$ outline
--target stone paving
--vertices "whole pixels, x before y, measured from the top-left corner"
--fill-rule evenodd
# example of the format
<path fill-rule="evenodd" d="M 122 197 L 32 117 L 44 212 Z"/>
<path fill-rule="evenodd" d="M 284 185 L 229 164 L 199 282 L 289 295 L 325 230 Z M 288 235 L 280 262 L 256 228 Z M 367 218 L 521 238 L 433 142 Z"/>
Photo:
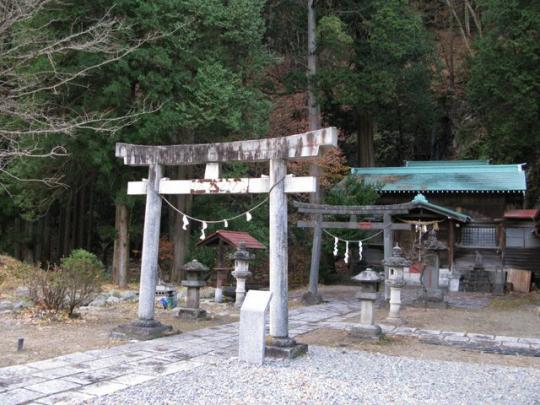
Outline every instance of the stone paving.
<path fill-rule="evenodd" d="M 75 403 L 109 394 L 174 373 L 190 371 L 209 363 L 220 361 L 224 357 L 229 358 L 237 355 L 238 345 L 238 323 L 223 325 L 144 342 L 134 342 L 110 348 L 75 353 L 47 360 L 9 367 L 0 368 L 0 404 L 4 405 L 25 403 L 46 404 Z M 506 354 L 518 353 L 528 355 L 540 356 L 540 339 L 505 337 L 456 332 L 423 330 L 412 328 L 381 325 L 385 334 L 413 336 L 429 343 L 456 346 L 477 350 L 491 351 Z M 290 336 L 296 336 L 323 327 L 347 329 L 353 324 L 346 320 L 357 314 L 360 308 L 358 300 L 331 301 L 322 305 L 300 308 L 290 311 L 289 320 Z"/>

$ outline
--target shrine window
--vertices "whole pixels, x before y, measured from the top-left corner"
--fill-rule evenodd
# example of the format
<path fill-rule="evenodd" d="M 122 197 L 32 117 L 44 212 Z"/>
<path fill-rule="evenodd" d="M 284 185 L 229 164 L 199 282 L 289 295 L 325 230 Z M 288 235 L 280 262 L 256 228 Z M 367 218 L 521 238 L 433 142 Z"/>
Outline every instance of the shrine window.
<path fill-rule="evenodd" d="M 473 225 L 466 225 L 461 228 L 461 238 L 460 245 L 467 247 L 491 248 L 495 248 L 498 246 L 497 241 L 497 230 L 495 225 L 482 224 L 482 225 L 475 224 Z"/>

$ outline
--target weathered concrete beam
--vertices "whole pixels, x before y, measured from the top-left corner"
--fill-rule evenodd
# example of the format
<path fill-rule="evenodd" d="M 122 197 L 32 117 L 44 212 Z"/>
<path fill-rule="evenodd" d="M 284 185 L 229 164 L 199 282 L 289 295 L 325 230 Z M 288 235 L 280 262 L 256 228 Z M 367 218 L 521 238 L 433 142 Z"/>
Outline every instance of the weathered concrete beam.
<path fill-rule="evenodd" d="M 314 131 L 283 137 L 209 144 L 175 145 L 164 145 L 160 146 L 140 145 L 121 143 L 116 143 L 116 157 L 124 158 L 124 164 L 134 166 L 144 166 L 153 164 L 170 165 L 191 165 L 216 162 L 245 161 L 268 161 L 272 159 L 287 159 L 294 160 L 310 158 L 318 156 L 322 153 L 321 148 L 337 146 L 337 130 L 334 126 Z"/>
<path fill-rule="evenodd" d="M 341 206 L 320 204 L 304 203 L 295 201 L 294 205 L 300 213 L 315 214 L 322 214 L 337 215 L 341 214 L 350 215 L 378 215 L 389 214 L 393 215 L 400 214 L 407 214 L 410 210 L 415 208 L 414 204 L 408 203 L 401 204 L 383 205 L 346 206 L 346 205 Z"/>
<path fill-rule="evenodd" d="M 269 177 L 261 178 L 220 179 L 179 180 L 174 180 L 162 179 L 159 186 L 159 194 L 241 194 L 268 193 L 271 187 Z M 317 178 L 308 176 L 306 177 L 286 177 L 284 181 L 286 193 L 310 193 L 315 192 Z M 128 195 L 144 195 L 147 191 L 146 181 L 128 182 Z"/>
<path fill-rule="evenodd" d="M 386 224 L 379 222 L 339 222 L 325 221 L 321 223 L 322 229 L 345 229 L 368 230 L 380 230 L 385 229 Z M 390 227 L 391 230 L 411 230 L 411 224 L 400 223 L 393 223 Z M 297 222 L 297 227 L 302 228 L 313 228 L 317 225 L 315 221 L 305 221 L 301 220 Z"/>

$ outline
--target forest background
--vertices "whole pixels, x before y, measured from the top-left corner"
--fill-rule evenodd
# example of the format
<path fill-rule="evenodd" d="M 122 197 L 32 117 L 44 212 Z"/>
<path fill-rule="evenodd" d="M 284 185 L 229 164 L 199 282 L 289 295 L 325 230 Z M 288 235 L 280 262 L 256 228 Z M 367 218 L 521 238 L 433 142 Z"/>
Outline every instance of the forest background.
<path fill-rule="evenodd" d="M 282 136 L 309 130 L 308 85 L 312 87 L 321 115 L 322 126 L 338 126 L 340 150 L 318 163 L 325 169 L 323 184 L 327 189 L 346 175 L 349 166 L 400 166 L 404 160 L 489 159 L 495 163 L 526 163 L 529 190 L 525 204 L 530 207 L 539 205 L 540 146 L 540 3 L 534 0 L 267 0 L 77 0 L 3 0 L 0 7 L 0 251 L 32 263 L 55 263 L 76 248 L 84 248 L 95 253 L 111 267 L 117 282 L 119 268 L 140 255 L 145 199 L 126 195 L 126 182 L 148 176 L 143 169 L 125 167 L 114 155 L 114 143 L 163 144 L 200 143 Z M 162 268 L 173 281 L 181 278 L 181 265 L 195 255 L 213 265 L 210 253 L 194 248 L 200 233 L 199 224 L 182 231 L 182 217 L 167 208 L 163 216 Z M 232 216 L 256 204 L 262 196 L 227 197 L 185 196 L 170 199 L 179 209 L 200 218 L 217 219 Z M 264 206 L 253 212 L 253 220 L 230 222 L 230 230 L 246 230 L 265 244 L 268 239 L 268 210 Z M 290 226 L 291 262 L 307 274 L 309 253 L 305 232 Z M 316 75 L 308 75 L 308 8 L 316 18 Z M 267 166 L 238 164 L 224 166 L 224 176 L 259 176 L 268 172 Z M 167 178 L 201 178 L 203 167 L 168 168 Z M 374 199 L 373 195 L 355 188 L 347 202 Z M 289 169 L 298 175 L 309 169 L 297 164 Z"/>

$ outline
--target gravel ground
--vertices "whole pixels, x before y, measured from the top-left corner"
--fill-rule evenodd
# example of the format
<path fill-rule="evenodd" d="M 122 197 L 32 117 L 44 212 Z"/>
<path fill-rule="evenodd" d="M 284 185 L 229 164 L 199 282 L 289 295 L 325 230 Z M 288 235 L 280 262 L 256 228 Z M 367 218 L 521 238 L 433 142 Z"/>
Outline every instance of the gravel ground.
<path fill-rule="evenodd" d="M 232 358 L 224 360 L 215 358 L 219 363 L 205 360 L 205 365 L 188 372 L 181 372 L 170 375 L 157 382 L 144 383 L 91 402 L 97 404 L 263 404 L 383 404 L 389 403 L 410 404 L 426 403 L 473 404 L 540 404 L 540 370 L 453 362 L 421 360 L 317 346 L 310 346 L 308 355 L 292 362 L 271 360 L 261 367 L 251 366 Z"/>

